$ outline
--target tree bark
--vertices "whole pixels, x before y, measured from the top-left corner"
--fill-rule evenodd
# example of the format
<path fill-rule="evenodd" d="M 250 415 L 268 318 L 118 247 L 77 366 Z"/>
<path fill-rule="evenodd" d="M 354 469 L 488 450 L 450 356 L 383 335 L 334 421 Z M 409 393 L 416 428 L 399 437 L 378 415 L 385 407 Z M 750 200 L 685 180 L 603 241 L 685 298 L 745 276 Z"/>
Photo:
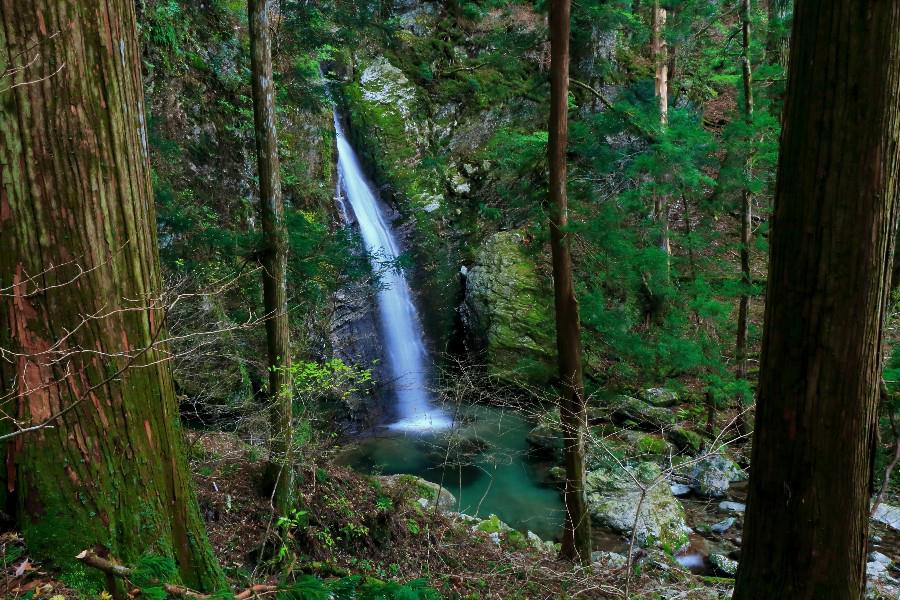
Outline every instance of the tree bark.
<path fill-rule="evenodd" d="M 93 0 L 0 0 L 0 308 L 0 360 L 3 377 L 0 428 L 11 434 L 30 426 L 39 427 L 4 443 L 3 500 L 26 538 L 30 554 L 64 568 L 71 567 L 80 548 L 102 545 L 124 560 L 135 561 L 147 552 L 174 557 L 184 583 L 207 591 L 224 587 L 224 581 L 211 550 L 192 490 L 185 456 L 165 337 L 141 73 L 133 3 Z"/>
<path fill-rule="evenodd" d="M 825 600 L 863 598 L 868 520 L 868 484 L 881 366 L 881 348 L 896 219 L 900 154 L 900 2 L 868 0 L 796 1 L 786 107 L 771 236 L 771 260 L 748 506 L 734 600 L 777 598 Z"/>
<path fill-rule="evenodd" d="M 252 91 L 254 110 L 260 197 L 260 212 L 264 239 L 261 260 L 263 271 L 264 309 L 267 316 L 266 325 L 269 377 L 271 436 L 268 478 L 274 485 L 273 505 L 279 514 L 287 514 L 291 508 L 293 492 L 292 435 L 292 412 L 290 335 L 286 293 L 287 245 L 278 155 L 268 0 L 248 0 L 248 14 L 251 48 Z"/>
<path fill-rule="evenodd" d="M 752 157 L 748 152 L 745 165 L 745 175 L 747 182 L 742 191 L 740 251 L 741 283 L 742 288 L 739 300 L 735 358 L 736 362 L 736 379 L 747 381 L 748 376 L 748 329 L 750 298 L 752 283 L 752 276 L 750 263 L 751 255 L 752 197 L 749 187 L 749 181 L 752 175 Z M 749 130 L 752 126 L 754 109 L 752 83 L 752 69 L 750 59 L 750 0 L 741 0 L 742 40 L 742 77 L 744 97 L 743 114 Z M 739 423 L 742 434 L 751 430 L 749 412 L 742 412 Z M 746 399 L 741 398 L 738 404 L 739 410 L 746 411 Z M 748 147 L 751 145 L 748 139 Z"/>
<path fill-rule="evenodd" d="M 563 436 L 566 479 L 564 495 L 566 508 L 565 524 L 561 554 L 589 565 L 591 558 L 591 527 L 584 490 L 584 432 L 587 425 L 586 408 L 582 372 L 582 352 L 578 303 L 574 287 L 570 244 L 566 230 L 568 223 L 566 184 L 567 180 L 568 88 L 570 20 L 570 0 L 552 0 L 550 10 L 551 64 L 550 68 L 551 88 L 548 152 L 550 171 L 549 180 L 550 222 L 559 372 L 562 391 L 560 410 Z"/>

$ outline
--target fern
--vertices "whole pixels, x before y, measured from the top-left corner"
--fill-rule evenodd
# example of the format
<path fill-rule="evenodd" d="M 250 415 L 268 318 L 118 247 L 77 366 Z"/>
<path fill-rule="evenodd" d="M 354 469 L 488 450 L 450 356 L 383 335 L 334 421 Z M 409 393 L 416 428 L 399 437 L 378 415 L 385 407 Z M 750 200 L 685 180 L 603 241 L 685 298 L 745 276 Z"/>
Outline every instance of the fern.
<path fill-rule="evenodd" d="M 166 557 L 155 555 L 144 555 L 135 566 L 132 573 L 129 578 L 133 583 L 147 593 L 144 588 L 152 588 L 160 584 L 175 581 L 177 577 L 177 569 L 174 560 L 170 557 Z"/>

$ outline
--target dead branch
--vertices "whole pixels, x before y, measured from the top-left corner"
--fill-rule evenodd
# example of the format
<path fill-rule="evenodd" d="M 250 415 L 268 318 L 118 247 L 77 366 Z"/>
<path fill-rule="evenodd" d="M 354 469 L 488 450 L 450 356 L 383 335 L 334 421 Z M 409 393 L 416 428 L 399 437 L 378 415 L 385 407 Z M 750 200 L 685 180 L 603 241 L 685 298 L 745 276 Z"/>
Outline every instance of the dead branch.
<path fill-rule="evenodd" d="M 656 143 L 658 140 L 658 135 L 654 132 L 648 129 L 638 121 L 637 116 L 633 113 L 618 107 L 611 101 L 600 91 L 585 83 L 575 79 L 570 78 L 570 82 L 574 85 L 589 92 L 593 95 L 608 109 L 623 118 L 628 126 L 629 126 L 637 133 L 651 143 Z"/>
<path fill-rule="evenodd" d="M 109 575 L 120 578 L 127 582 L 134 572 L 132 568 L 116 564 L 109 560 L 99 556 L 93 550 L 84 550 L 74 558 L 86 565 Z M 213 597 L 210 595 L 195 591 L 183 586 L 164 583 L 158 583 L 169 595 L 180 598 L 203 600 Z M 248 600 L 260 594 L 270 593 L 279 590 L 278 585 L 256 584 L 234 596 L 235 600 Z"/>

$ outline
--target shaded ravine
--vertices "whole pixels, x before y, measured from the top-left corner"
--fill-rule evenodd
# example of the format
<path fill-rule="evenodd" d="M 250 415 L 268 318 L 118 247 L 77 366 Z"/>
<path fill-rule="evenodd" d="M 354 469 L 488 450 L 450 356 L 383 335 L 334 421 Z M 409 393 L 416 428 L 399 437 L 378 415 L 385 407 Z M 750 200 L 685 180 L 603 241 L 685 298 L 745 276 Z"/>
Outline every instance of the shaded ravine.
<path fill-rule="evenodd" d="M 443 411 L 436 407 L 428 386 L 430 367 L 420 320 L 405 275 L 395 266 L 400 253 L 399 246 L 372 186 L 365 175 L 358 157 L 345 136 L 339 114 L 335 110 L 334 119 L 338 153 L 338 184 L 344 193 L 338 194 L 338 198 L 345 198 L 356 221 L 367 251 L 372 258 L 372 269 L 379 272 L 381 287 L 376 298 L 387 372 L 390 376 L 389 387 L 398 419 L 389 425 L 390 429 L 413 432 L 422 432 L 442 430 L 450 426 L 451 421 Z M 345 221 L 350 220 L 346 205 L 341 199 L 340 208 Z"/>

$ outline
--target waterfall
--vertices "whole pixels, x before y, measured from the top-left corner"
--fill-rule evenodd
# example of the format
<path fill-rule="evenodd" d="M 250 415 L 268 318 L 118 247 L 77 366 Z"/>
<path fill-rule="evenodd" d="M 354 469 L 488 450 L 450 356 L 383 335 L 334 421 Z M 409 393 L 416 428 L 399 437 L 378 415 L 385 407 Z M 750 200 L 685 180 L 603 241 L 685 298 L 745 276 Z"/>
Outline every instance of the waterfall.
<path fill-rule="evenodd" d="M 381 272 L 381 288 L 377 295 L 377 303 L 380 319 L 382 339 L 386 354 L 385 359 L 395 395 L 399 420 L 388 426 L 393 429 L 407 431 L 424 431 L 444 429 L 450 426 L 450 419 L 434 405 L 427 385 L 429 361 L 423 340 L 423 332 L 407 281 L 401 271 L 393 266 Z M 381 262 L 393 263 L 400 254 L 398 245 L 371 185 L 363 173 L 358 157 L 346 138 L 336 110 L 334 120 L 338 153 L 338 185 L 346 193 L 342 196 L 340 188 L 337 194 L 342 212 L 346 215 L 347 202 L 355 217 L 366 248 L 372 258 L 373 269 L 378 270 Z"/>

